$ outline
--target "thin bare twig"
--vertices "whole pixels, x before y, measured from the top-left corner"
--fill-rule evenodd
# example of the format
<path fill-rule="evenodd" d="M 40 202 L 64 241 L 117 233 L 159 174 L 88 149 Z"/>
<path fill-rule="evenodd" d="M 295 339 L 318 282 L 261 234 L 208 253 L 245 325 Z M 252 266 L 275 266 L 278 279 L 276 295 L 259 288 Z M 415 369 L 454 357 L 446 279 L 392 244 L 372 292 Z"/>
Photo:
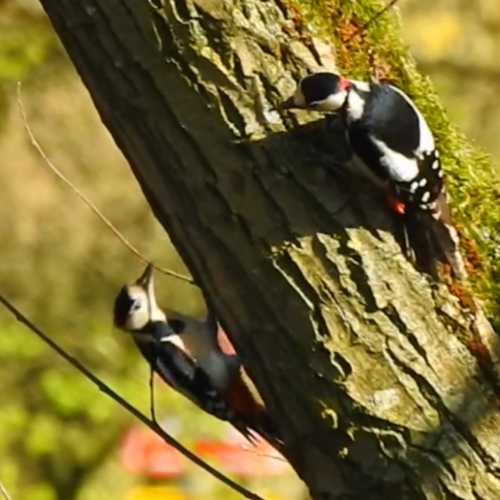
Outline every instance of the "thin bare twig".
<path fill-rule="evenodd" d="M 18 321 L 24 325 L 40 338 L 45 343 L 62 357 L 89 380 L 97 386 L 100 391 L 116 402 L 127 411 L 157 434 L 168 444 L 175 448 L 187 458 L 223 483 L 250 500 L 264 500 L 263 498 L 238 484 L 211 466 L 195 454 L 185 447 L 169 434 L 157 423 L 149 419 L 141 412 L 108 386 L 75 358 L 67 352 L 37 327 L 28 319 L 9 301 L 0 293 L 0 301 L 15 317 Z"/>
<path fill-rule="evenodd" d="M 349 42 L 353 37 L 364 32 L 371 24 L 386 12 L 398 2 L 398 0 L 392 0 L 383 8 L 364 24 L 359 28 L 349 37 L 348 38 L 345 43 Z"/>
<path fill-rule="evenodd" d="M 28 123 L 26 112 L 21 97 L 21 82 L 17 82 L 17 99 L 22 117 L 24 127 L 32 145 L 37 151 L 43 160 L 53 173 L 63 181 L 100 219 L 127 248 L 137 257 L 146 264 L 150 261 L 144 257 L 118 230 L 100 210 L 75 186 L 71 182 L 52 162 L 43 150 L 33 133 Z M 189 283 L 195 285 L 195 281 L 189 277 L 162 267 L 154 265 L 155 269 L 167 275 Z"/>
<path fill-rule="evenodd" d="M 270 453 L 262 452 L 254 450 L 245 445 L 241 445 L 241 449 L 246 452 L 248 452 L 261 457 L 272 459 L 284 462 L 288 462 L 287 461 L 284 457 L 278 455 L 274 455 Z"/>
<path fill-rule="evenodd" d="M 5 499 L 6 500 L 12 500 L 12 498 L 5 487 L 1 481 L 0 482 L 0 491 L 2 495 Z"/>

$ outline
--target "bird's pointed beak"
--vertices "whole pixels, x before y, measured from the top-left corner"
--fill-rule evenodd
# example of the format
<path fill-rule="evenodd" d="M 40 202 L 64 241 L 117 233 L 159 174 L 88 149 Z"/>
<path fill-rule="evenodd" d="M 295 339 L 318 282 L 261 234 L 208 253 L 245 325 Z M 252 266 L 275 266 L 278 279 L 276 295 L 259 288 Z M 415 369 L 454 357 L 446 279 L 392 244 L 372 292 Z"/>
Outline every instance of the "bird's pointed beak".
<path fill-rule="evenodd" d="M 294 101 L 294 96 L 291 96 L 277 106 L 277 110 L 286 110 L 295 108 L 299 108 L 300 107 L 296 105 Z"/>
<path fill-rule="evenodd" d="M 145 290 L 150 298 L 154 298 L 154 279 L 153 275 L 154 271 L 154 266 L 152 263 L 148 263 L 148 264 L 140 277 L 137 279 L 136 284 Z"/>

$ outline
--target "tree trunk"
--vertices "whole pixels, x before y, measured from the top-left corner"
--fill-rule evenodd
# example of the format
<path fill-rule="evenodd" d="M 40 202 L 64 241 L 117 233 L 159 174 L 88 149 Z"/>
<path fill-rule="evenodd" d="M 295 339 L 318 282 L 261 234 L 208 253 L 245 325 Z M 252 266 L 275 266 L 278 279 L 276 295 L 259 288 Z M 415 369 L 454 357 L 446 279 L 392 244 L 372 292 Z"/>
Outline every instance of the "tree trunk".
<path fill-rule="evenodd" d="M 369 187 L 342 169 L 345 147 L 339 127 L 306 114 L 280 115 L 271 107 L 293 92 L 298 75 L 322 65 L 332 69 L 335 56 L 325 40 L 311 38 L 304 29 L 300 13 L 275 0 L 41 0 L 56 30 L 85 83 L 102 118 L 128 160 L 152 208 L 223 323 L 286 439 L 285 454 L 315 499 L 447 499 L 496 499 L 500 496 L 499 382 L 496 364 L 497 338 L 480 311 L 465 310 L 445 286 L 433 286 L 404 259 L 393 237 L 391 217 Z"/>

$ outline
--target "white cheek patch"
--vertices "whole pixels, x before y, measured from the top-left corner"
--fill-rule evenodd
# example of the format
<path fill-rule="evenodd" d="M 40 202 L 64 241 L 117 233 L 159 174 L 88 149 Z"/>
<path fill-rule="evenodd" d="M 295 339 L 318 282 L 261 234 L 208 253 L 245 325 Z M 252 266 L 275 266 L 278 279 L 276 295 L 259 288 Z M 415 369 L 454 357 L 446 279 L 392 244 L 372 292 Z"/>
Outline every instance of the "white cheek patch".
<path fill-rule="evenodd" d="M 143 328 L 148 323 L 149 317 L 147 312 L 144 308 L 141 309 L 133 312 L 127 319 L 126 323 L 125 328 L 130 331 L 139 330 Z"/>
<path fill-rule="evenodd" d="M 333 94 L 329 95 L 326 99 L 320 101 L 316 101 L 308 105 L 318 111 L 338 111 L 344 104 L 347 97 L 347 91 L 343 91 Z"/>

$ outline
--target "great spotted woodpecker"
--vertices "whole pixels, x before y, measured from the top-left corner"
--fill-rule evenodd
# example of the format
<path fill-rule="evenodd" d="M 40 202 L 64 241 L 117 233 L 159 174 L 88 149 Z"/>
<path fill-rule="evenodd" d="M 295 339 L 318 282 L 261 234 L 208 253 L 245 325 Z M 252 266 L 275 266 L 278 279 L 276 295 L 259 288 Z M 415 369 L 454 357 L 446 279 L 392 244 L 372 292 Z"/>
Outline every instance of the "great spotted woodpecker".
<path fill-rule="evenodd" d="M 385 190 L 390 206 L 401 217 L 409 245 L 414 252 L 418 268 L 438 278 L 437 260 L 449 264 L 456 277 L 463 277 L 465 273 L 463 262 L 458 249 L 458 235 L 452 223 L 439 155 L 431 132 L 424 118 L 413 102 L 400 89 L 385 83 L 350 80 L 337 74 L 326 72 L 318 72 L 302 79 L 293 95 L 279 106 L 280 109 L 304 108 L 324 112 L 340 112 L 346 126 L 347 137 L 352 149 L 354 166 Z"/>
<path fill-rule="evenodd" d="M 148 265 L 143 273 L 134 283 L 123 286 L 114 302 L 114 324 L 121 330 L 132 334 L 135 342 L 142 355 L 165 382 L 206 412 L 224 421 L 228 421 L 251 442 L 256 442 L 255 433 L 259 434 L 276 447 L 281 447 L 281 439 L 258 393 L 245 372 L 229 340 L 212 315 L 204 322 L 171 310 L 161 310 L 156 301 L 153 279 L 153 265 Z"/>

